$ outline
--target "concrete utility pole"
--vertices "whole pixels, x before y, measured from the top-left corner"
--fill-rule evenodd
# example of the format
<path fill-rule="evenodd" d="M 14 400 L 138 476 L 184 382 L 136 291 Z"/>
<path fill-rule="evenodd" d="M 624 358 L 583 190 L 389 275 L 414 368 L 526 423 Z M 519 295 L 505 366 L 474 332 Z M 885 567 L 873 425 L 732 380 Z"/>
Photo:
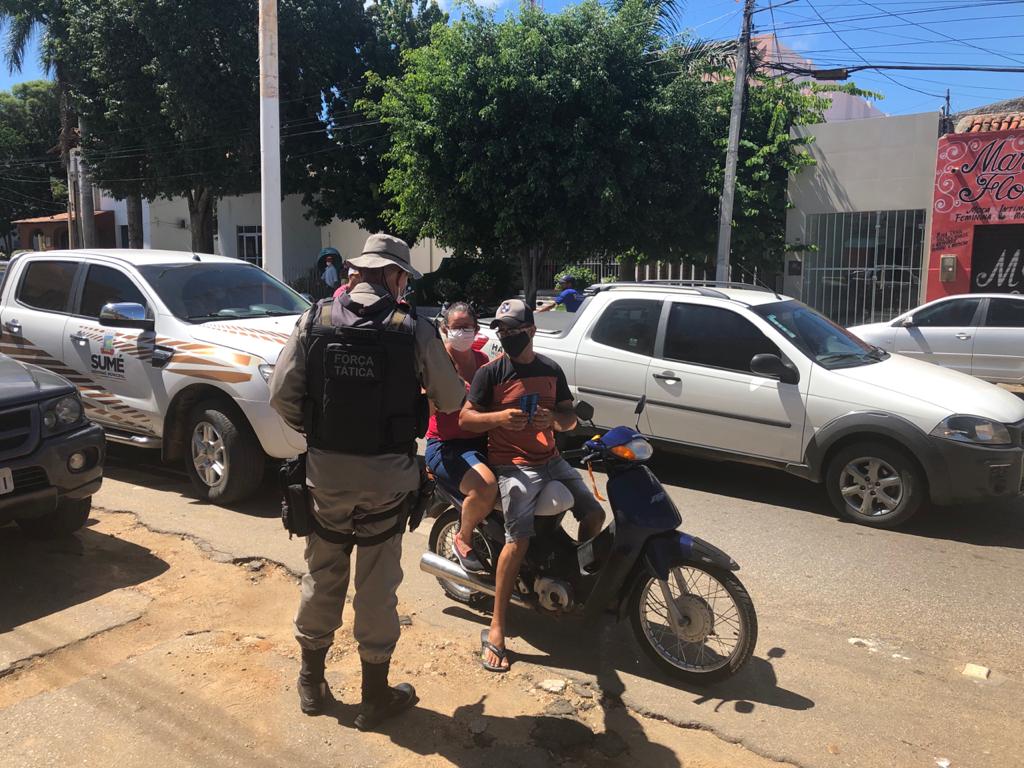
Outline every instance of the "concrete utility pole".
<path fill-rule="evenodd" d="M 732 226 L 741 123 L 749 60 L 751 31 L 755 0 L 745 0 L 743 21 L 736 61 L 735 79 L 722 193 L 720 201 L 720 226 L 716 265 L 716 280 L 722 282 L 730 280 L 729 274 Z"/>
<path fill-rule="evenodd" d="M 262 265 L 265 270 L 279 279 L 284 279 L 282 241 L 279 89 L 277 0 L 260 0 L 259 10 L 260 110 L 261 166 Z"/>
<path fill-rule="evenodd" d="M 80 148 L 77 152 L 78 164 L 78 177 L 80 186 L 79 199 L 82 237 L 81 244 L 83 248 L 94 248 L 98 246 L 95 225 L 95 212 L 93 188 L 87 164 Z M 79 123 L 80 134 L 84 138 L 86 134 L 86 122 L 80 118 Z"/>

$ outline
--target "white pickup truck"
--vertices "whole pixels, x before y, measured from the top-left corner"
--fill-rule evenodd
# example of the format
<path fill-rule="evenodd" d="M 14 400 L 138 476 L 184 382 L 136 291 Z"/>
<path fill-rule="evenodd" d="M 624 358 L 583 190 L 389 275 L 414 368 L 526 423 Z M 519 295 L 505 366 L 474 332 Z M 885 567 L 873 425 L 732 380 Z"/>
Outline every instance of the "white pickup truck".
<path fill-rule="evenodd" d="M 231 258 L 189 253 L 122 249 L 108 250 L 29 252 L 13 258 L 0 288 L 0 352 L 61 374 L 77 385 L 88 417 L 103 426 L 108 440 L 144 447 L 161 448 L 165 460 L 182 461 L 201 498 L 221 503 L 236 502 L 259 489 L 267 458 L 289 458 L 306 450 L 303 436 L 289 428 L 269 406 L 268 380 L 280 350 L 310 302 L 256 266 Z"/>
<path fill-rule="evenodd" d="M 536 350 L 561 364 L 575 396 L 594 405 L 597 426 L 633 425 L 637 400 L 647 397 L 639 429 L 653 440 L 675 450 L 782 469 L 812 481 L 825 482 L 834 507 L 846 518 L 869 525 L 892 528 L 908 520 L 926 502 L 949 504 L 1017 496 L 1024 492 L 1024 401 L 999 388 L 954 371 L 889 353 L 862 341 L 800 302 L 749 286 L 699 284 L 625 283 L 595 286 L 577 313 L 537 313 Z M 502 352 L 491 330 L 483 349 L 492 357 Z"/>

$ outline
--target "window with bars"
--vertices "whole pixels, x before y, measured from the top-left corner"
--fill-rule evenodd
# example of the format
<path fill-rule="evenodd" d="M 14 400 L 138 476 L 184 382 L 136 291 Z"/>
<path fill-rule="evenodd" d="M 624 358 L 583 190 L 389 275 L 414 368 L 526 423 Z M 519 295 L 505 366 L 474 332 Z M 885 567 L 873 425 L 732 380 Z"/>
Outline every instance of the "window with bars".
<path fill-rule="evenodd" d="M 924 241 L 925 209 L 818 214 L 808 215 L 803 273 L 803 301 L 842 325 L 847 326 L 888 320 L 918 305 Z"/>
<path fill-rule="evenodd" d="M 262 265 L 262 229 L 261 225 L 240 226 L 236 226 L 237 242 L 236 257 L 258 266 Z"/>

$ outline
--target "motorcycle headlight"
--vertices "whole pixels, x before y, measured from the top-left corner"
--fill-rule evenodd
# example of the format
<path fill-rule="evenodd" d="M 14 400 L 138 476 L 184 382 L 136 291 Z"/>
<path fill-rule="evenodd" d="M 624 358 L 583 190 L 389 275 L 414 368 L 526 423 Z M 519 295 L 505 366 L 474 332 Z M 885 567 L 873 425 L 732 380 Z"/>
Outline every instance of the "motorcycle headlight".
<path fill-rule="evenodd" d="M 77 394 L 72 394 L 60 398 L 50 403 L 45 407 L 43 415 L 44 426 L 49 430 L 58 430 L 76 424 L 82 419 L 83 411 L 80 399 Z"/>
<path fill-rule="evenodd" d="M 275 366 L 272 364 L 261 364 L 258 366 L 258 370 L 264 381 L 268 383 L 273 373 Z"/>
<path fill-rule="evenodd" d="M 1002 423 L 979 417 L 964 415 L 955 415 L 947 418 L 934 428 L 931 432 L 932 436 L 968 443 L 982 445 L 1008 445 L 1012 443 L 1012 438 L 1006 426 Z"/>
<path fill-rule="evenodd" d="M 616 446 L 610 449 L 610 453 L 620 458 L 632 461 L 645 461 L 651 458 L 653 454 L 653 448 L 649 442 L 642 438 L 636 438 L 622 445 Z"/>

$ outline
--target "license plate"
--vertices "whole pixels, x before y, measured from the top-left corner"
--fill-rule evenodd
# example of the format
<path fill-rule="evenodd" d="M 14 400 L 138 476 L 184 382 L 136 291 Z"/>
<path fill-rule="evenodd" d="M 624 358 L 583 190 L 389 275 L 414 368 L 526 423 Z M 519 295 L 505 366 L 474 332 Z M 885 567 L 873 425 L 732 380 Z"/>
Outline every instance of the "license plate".
<path fill-rule="evenodd" d="M 14 484 L 12 470 L 9 468 L 0 468 L 0 495 L 11 493 L 14 489 Z"/>

